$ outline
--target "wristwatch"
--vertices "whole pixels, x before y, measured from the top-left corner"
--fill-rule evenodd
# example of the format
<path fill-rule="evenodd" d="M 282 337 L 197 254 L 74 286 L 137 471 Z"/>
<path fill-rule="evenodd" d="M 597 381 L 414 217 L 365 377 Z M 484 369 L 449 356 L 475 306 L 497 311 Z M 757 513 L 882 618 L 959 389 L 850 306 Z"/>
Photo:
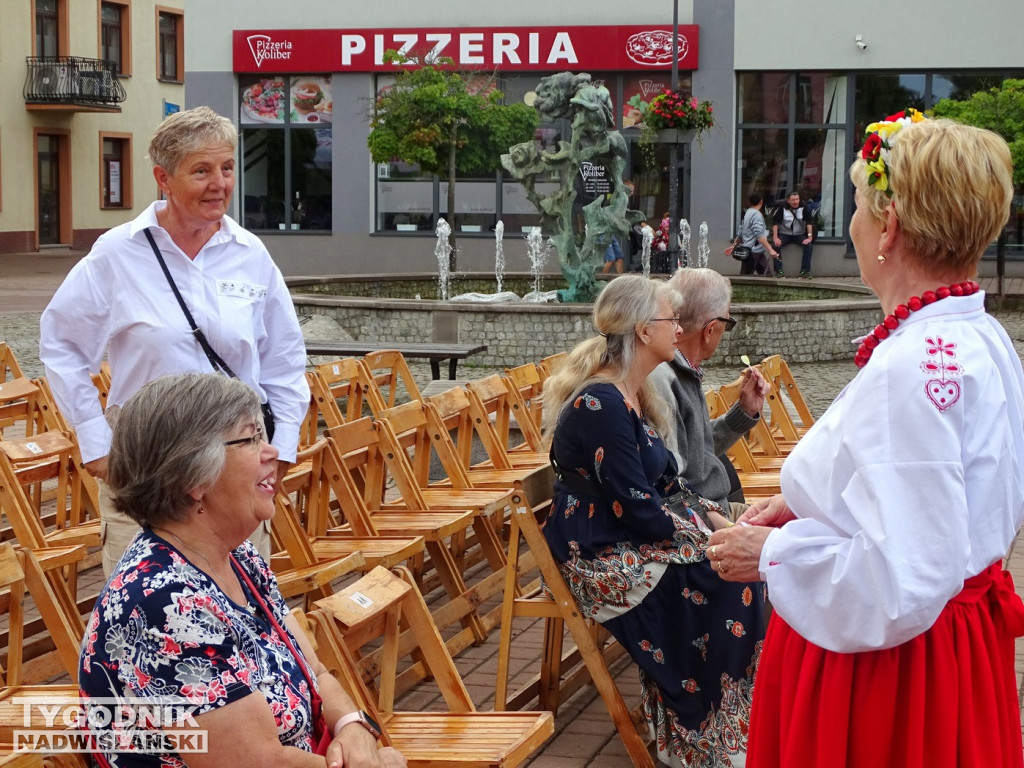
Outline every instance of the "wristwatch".
<path fill-rule="evenodd" d="M 354 723 L 358 723 L 373 735 L 378 740 L 382 735 L 382 731 L 378 723 L 363 710 L 359 710 L 350 713 L 339 718 L 335 724 L 332 735 L 336 738 L 344 726 Z"/>

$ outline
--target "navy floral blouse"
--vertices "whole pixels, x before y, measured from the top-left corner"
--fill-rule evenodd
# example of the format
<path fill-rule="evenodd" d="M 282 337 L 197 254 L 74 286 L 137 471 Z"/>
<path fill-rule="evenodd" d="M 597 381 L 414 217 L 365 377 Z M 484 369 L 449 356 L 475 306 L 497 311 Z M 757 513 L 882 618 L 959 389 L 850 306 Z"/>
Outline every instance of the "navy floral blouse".
<path fill-rule="evenodd" d="M 242 578 L 249 605 L 238 606 L 202 571 L 190 563 L 173 545 L 150 531 L 144 530 L 133 541 L 98 598 L 87 627 L 80 660 L 79 686 L 87 699 L 127 697 L 165 701 L 184 700 L 197 716 L 259 691 L 270 703 L 281 743 L 312 752 L 312 728 L 309 683 L 298 662 L 267 619 Z M 233 552 L 237 568 L 243 569 L 282 628 L 288 610 L 270 568 L 248 541 Z M 102 753 L 111 766 L 184 766 L 183 756 L 173 753 L 150 753 L 129 747 L 126 751 Z"/>

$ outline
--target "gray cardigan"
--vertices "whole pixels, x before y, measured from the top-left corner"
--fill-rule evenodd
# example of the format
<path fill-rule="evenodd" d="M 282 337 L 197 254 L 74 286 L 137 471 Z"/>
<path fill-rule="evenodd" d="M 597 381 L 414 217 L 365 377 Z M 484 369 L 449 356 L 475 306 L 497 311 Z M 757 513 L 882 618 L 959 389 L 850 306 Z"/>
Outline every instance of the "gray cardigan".
<path fill-rule="evenodd" d="M 699 494 L 720 504 L 728 511 L 729 478 L 718 456 L 755 425 L 760 415 L 751 418 L 736 404 L 724 415 L 712 421 L 709 416 L 700 378 L 677 351 L 673 360 L 658 366 L 649 378 L 657 391 L 674 410 L 676 434 L 674 440 L 666 441 L 676 458 L 682 480 Z"/>

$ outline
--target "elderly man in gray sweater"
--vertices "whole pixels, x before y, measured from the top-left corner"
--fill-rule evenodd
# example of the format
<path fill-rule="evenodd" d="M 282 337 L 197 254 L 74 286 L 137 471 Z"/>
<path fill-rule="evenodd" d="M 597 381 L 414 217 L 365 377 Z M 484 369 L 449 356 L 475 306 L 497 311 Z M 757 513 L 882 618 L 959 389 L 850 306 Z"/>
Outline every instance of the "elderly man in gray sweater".
<path fill-rule="evenodd" d="M 712 356 L 724 333 L 732 328 L 736 321 L 730 317 L 731 285 L 728 279 L 714 270 L 685 268 L 677 271 L 669 281 L 683 299 L 675 309 L 682 333 L 677 343 L 674 360 L 659 366 L 651 375 L 651 380 L 675 412 L 675 435 L 666 441 L 677 460 L 680 476 L 694 492 L 721 505 L 727 515 L 731 509 L 729 501 L 730 483 L 725 467 L 718 457 L 755 425 L 770 386 L 757 369 L 749 367 L 742 374 L 744 381 L 738 401 L 726 414 L 712 421 L 709 417 L 702 386 L 703 371 L 701 365 Z"/>

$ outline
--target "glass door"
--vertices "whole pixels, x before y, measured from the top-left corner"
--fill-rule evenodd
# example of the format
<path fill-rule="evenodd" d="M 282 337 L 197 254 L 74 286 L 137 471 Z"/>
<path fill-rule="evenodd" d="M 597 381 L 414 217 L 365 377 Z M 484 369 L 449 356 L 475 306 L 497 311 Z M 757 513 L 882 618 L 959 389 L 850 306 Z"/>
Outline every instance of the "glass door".
<path fill-rule="evenodd" d="M 40 134 L 37 140 L 37 181 L 38 197 L 37 201 L 39 236 L 39 245 L 59 244 L 61 227 L 60 194 L 60 177 L 59 136 Z"/>

